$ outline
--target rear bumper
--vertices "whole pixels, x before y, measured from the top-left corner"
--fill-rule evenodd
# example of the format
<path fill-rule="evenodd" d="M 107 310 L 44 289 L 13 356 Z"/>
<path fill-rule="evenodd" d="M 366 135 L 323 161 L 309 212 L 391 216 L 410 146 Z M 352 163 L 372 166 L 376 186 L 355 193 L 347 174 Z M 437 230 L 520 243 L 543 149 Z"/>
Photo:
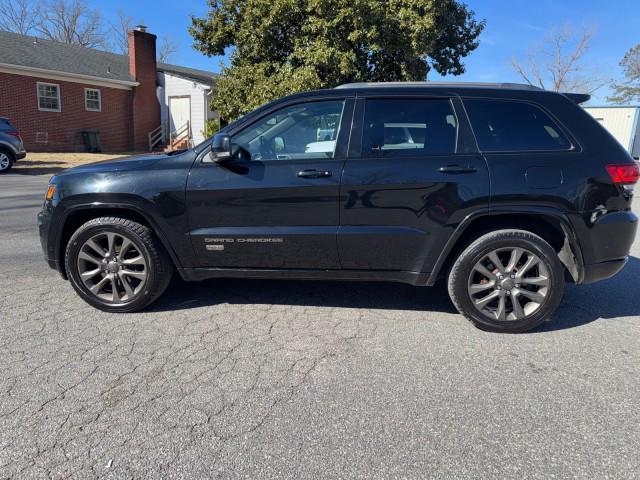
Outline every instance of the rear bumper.
<path fill-rule="evenodd" d="M 21 151 L 23 152 L 18 152 L 15 157 L 17 159 L 15 160 L 19 160 L 22 159 L 26 157 L 27 153 L 26 151 Z"/>
<path fill-rule="evenodd" d="M 580 283 L 591 283 L 611 277 L 618 273 L 626 264 L 630 250 L 635 238 L 638 226 L 638 218 L 632 211 L 620 211 L 609 213 L 596 217 L 592 214 L 585 214 L 580 217 L 581 221 L 575 222 L 576 229 L 583 257 L 584 270 Z"/>
<path fill-rule="evenodd" d="M 587 284 L 594 283 L 614 276 L 621 271 L 628 261 L 628 257 L 625 258 L 603 262 L 595 264 L 585 265 L 582 283 Z"/>

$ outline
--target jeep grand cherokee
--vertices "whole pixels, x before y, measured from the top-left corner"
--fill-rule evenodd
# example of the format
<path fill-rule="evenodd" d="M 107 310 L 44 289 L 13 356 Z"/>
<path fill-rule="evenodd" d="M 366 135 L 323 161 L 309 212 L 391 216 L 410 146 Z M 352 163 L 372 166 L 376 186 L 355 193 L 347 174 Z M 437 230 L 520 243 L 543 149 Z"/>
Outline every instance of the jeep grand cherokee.
<path fill-rule="evenodd" d="M 345 85 L 336 89 L 296 94 L 270 103 L 222 129 L 213 138 L 192 149 L 165 155 L 139 156 L 73 168 L 51 179 L 39 221 L 42 245 L 49 265 L 60 272 L 87 303 L 109 312 L 133 312 L 148 306 L 164 292 L 174 271 L 188 281 L 219 277 L 321 279 L 393 281 L 428 287 L 443 278 L 455 307 L 478 327 L 499 332 L 524 332 L 547 320 L 561 301 L 566 280 L 580 285 L 611 277 L 624 267 L 639 222 L 631 210 L 633 186 L 638 180 L 639 168 L 624 149 L 579 105 L 588 95 L 554 93 L 523 85 L 485 84 L 382 83 Z"/>

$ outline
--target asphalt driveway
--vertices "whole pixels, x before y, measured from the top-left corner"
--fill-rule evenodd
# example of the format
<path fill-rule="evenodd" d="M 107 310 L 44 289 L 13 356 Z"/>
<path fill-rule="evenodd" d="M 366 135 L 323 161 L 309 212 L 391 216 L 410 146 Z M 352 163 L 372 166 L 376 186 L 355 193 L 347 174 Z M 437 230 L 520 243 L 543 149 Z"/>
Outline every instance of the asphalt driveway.
<path fill-rule="evenodd" d="M 554 320 L 533 333 L 510 336 L 479 332 L 455 312 L 442 287 L 424 289 L 392 284 L 219 280 L 190 285 L 175 280 L 166 295 L 148 312 L 126 315 L 105 314 L 87 306 L 43 260 L 34 221 L 46 188 L 46 176 L 0 175 L 0 478 L 475 478 L 639 478 L 640 472 L 640 265 L 640 243 L 636 242 L 630 263 L 618 277 L 595 285 L 569 288 Z"/>

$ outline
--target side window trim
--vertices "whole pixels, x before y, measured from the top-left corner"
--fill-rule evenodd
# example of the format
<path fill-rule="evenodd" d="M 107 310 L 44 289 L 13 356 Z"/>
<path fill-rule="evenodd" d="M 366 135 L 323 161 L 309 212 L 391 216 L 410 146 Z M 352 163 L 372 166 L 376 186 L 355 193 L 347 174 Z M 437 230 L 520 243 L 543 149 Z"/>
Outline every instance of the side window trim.
<path fill-rule="evenodd" d="M 474 131 L 471 126 L 470 120 L 467 113 L 460 96 L 456 95 L 451 98 L 451 100 L 455 111 L 458 124 L 458 127 L 456 143 L 456 150 L 455 154 L 460 155 L 466 154 L 477 155 L 480 153 Z"/>
<path fill-rule="evenodd" d="M 406 158 L 429 156 L 438 157 L 455 155 L 459 153 L 469 153 L 460 151 L 461 137 L 461 133 L 467 123 L 466 119 L 463 119 L 462 124 L 459 112 L 456 104 L 457 96 L 450 94 L 443 94 L 441 95 L 417 93 L 413 94 L 374 94 L 358 95 L 357 103 L 354 114 L 354 121 L 352 127 L 350 149 L 348 155 L 348 159 L 360 159 L 364 160 L 381 158 L 380 156 L 368 155 L 364 151 L 364 144 L 366 105 L 367 100 L 446 100 L 449 104 L 456 121 L 455 142 L 453 152 L 447 153 L 416 153 L 416 155 L 402 155 Z"/>
<path fill-rule="evenodd" d="M 571 132 L 558 118 L 543 105 L 537 102 L 527 99 L 522 99 L 499 97 L 475 96 L 469 96 L 465 95 L 460 97 L 461 102 L 468 119 L 471 131 L 476 143 L 479 152 L 495 155 L 505 154 L 504 155 L 523 153 L 570 153 L 581 152 L 582 148 L 580 144 L 571 133 Z M 492 150 L 482 149 L 480 143 L 477 138 L 476 130 L 473 125 L 470 114 L 468 112 L 466 102 L 468 100 L 473 100 L 494 101 L 527 104 L 538 109 L 548 116 L 561 133 L 570 144 L 570 147 L 565 149 L 553 149 L 509 150 Z"/>

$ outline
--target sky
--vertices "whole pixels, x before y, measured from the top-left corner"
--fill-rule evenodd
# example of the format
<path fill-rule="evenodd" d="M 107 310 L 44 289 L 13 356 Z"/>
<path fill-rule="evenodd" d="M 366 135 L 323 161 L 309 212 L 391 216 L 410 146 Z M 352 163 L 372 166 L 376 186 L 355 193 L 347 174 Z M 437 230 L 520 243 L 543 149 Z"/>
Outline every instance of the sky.
<path fill-rule="evenodd" d="M 445 80 L 489 82 L 517 82 L 521 80 L 511 66 L 511 58 L 522 57 L 535 45 L 543 40 L 551 28 L 568 22 L 578 30 L 582 28 L 595 28 L 596 32 L 592 40 L 590 49 L 585 57 L 585 64 L 606 78 L 620 79 L 621 71 L 618 65 L 626 51 L 640 42 L 640 3 L 636 0 L 511 0 L 466 0 L 467 5 L 476 13 L 477 19 L 486 19 L 486 27 L 481 36 L 479 47 L 465 59 L 466 73 L 459 77 L 447 76 Z M 193 41 L 188 32 L 191 15 L 202 17 L 207 13 L 207 0 L 181 0 L 177 1 L 151 0 L 88 0 L 87 3 L 100 10 L 108 20 L 114 19 L 118 8 L 133 18 L 135 23 L 141 23 L 148 26 L 149 31 L 160 36 L 169 35 L 179 44 L 179 50 L 170 58 L 171 63 L 218 72 L 226 57 L 207 57 L 193 49 Z M 594 94 L 591 104 L 604 104 L 609 91 L 606 86 Z M 430 74 L 429 80 L 443 80 L 438 74 Z"/>

